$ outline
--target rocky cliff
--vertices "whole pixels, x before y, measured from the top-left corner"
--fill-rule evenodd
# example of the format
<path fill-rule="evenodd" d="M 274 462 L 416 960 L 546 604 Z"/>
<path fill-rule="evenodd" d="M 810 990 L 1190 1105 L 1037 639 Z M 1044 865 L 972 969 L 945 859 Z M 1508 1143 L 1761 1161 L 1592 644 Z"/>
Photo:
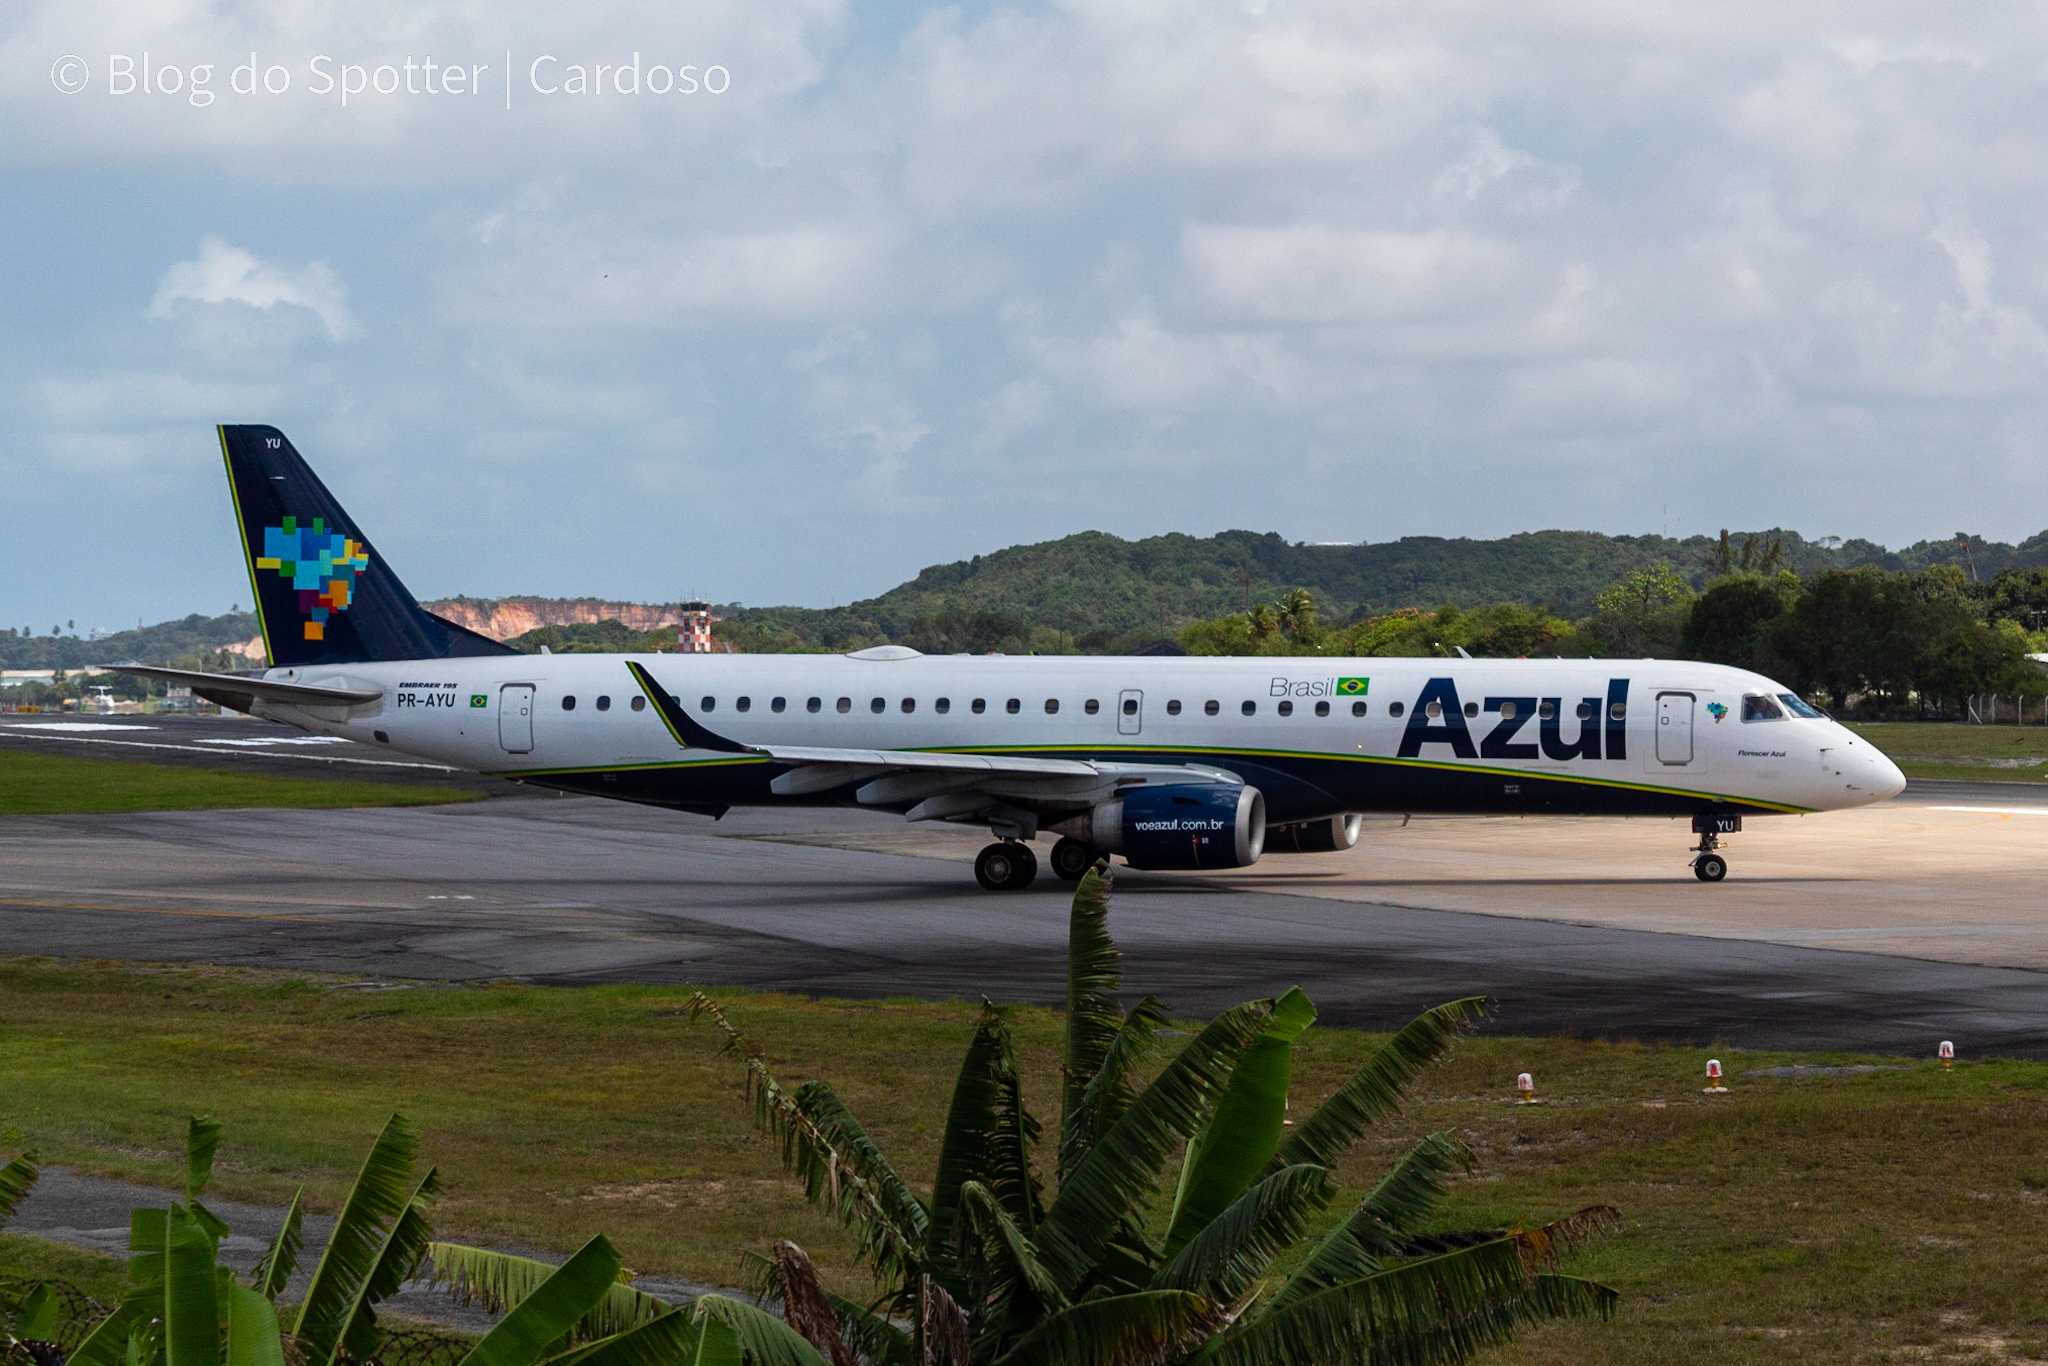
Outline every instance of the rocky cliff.
<path fill-rule="evenodd" d="M 460 597 L 421 604 L 429 611 L 496 640 L 507 640 L 543 626 L 566 626 L 616 620 L 635 631 L 647 631 L 676 624 L 680 615 L 679 605 L 612 602 L 595 599 L 552 599 L 533 597 L 486 599 Z"/>

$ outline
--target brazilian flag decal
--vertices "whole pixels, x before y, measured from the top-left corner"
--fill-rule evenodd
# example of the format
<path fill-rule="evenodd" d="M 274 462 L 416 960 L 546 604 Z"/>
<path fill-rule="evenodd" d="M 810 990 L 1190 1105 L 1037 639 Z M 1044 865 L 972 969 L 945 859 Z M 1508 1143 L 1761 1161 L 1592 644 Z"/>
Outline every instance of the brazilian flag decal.
<path fill-rule="evenodd" d="M 1369 679 L 1360 677 L 1346 677 L 1337 679 L 1336 692 L 1342 696 L 1364 696 L 1368 691 Z"/>

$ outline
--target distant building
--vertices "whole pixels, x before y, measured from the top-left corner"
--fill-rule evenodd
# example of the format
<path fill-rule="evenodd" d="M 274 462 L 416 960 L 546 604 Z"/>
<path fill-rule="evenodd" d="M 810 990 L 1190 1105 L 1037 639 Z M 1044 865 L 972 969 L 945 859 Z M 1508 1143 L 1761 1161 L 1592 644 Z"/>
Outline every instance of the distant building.
<path fill-rule="evenodd" d="M 706 601 L 689 601 L 682 604 L 677 629 L 679 653 L 710 653 L 716 651 L 711 632 L 712 624 L 718 619 L 712 613 L 712 605 Z"/>

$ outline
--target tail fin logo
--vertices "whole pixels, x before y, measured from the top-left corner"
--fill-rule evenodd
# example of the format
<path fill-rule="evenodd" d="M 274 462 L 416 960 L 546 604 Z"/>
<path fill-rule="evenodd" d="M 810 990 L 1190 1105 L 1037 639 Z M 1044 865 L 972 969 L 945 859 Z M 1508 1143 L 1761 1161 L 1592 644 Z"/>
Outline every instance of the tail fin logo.
<path fill-rule="evenodd" d="M 309 526 L 301 526 L 296 517 L 284 516 L 281 525 L 264 529 L 263 553 L 256 561 L 257 570 L 271 570 L 290 581 L 297 594 L 300 613 L 304 618 L 304 639 L 311 641 L 324 640 L 325 625 L 332 613 L 350 608 L 356 577 L 369 567 L 367 548 L 351 538 L 327 530 L 324 518 L 315 517 Z"/>

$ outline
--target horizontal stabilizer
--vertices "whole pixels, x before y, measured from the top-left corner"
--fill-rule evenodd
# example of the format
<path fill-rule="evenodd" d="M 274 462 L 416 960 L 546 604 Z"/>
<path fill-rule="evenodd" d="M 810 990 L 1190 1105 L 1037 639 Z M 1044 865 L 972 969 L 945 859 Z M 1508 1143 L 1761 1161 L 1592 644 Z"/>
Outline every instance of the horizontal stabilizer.
<path fill-rule="evenodd" d="M 108 666 L 112 672 L 157 679 L 173 685 L 191 687 L 196 695 L 245 713 L 256 700 L 292 705 L 342 707 L 372 702 L 384 695 L 381 688 L 354 688 L 282 682 L 244 675 L 185 670 L 129 663 Z"/>

